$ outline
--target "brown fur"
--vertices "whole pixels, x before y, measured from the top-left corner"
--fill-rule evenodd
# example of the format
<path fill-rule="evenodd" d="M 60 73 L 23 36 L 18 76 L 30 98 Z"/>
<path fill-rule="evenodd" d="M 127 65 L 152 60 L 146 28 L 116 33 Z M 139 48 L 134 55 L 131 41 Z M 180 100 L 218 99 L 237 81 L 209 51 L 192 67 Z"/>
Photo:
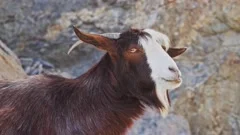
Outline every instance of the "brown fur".
<path fill-rule="evenodd" d="M 86 73 L 75 79 L 68 79 L 51 75 L 40 75 L 23 80 L 12 82 L 0 81 L 0 135 L 97 135 L 113 135 L 124 134 L 128 128 L 132 125 L 133 120 L 139 117 L 144 112 L 144 105 L 158 108 L 162 106 L 161 102 L 157 99 L 154 82 L 150 78 L 151 71 L 147 65 L 145 56 L 139 53 L 137 56 L 132 56 L 126 52 L 130 46 L 137 43 L 140 31 L 131 30 L 122 34 L 118 40 L 108 39 L 96 36 L 87 39 L 92 35 L 83 36 L 86 43 L 90 42 L 98 47 L 105 44 L 109 44 L 107 46 L 101 47 L 109 52 L 98 63 Z M 115 47 L 106 48 L 110 43 Z M 82 35 L 77 33 L 81 40 Z"/>

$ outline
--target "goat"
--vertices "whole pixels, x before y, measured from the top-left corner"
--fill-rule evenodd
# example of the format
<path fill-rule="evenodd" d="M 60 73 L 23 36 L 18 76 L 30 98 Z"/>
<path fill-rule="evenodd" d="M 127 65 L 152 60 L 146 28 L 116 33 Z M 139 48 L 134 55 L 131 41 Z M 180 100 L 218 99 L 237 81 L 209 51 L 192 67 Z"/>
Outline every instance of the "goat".
<path fill-rule="evenodd" d="M 73 79 L 69 79 L 54 75 L 43 74 L 29 77 L 26 79 L 10 82 L 4 81 L 0 81 L 0 135 L 96 135 L 112 135 L 125 134 L 132 124 L 134 119 L 136 119 L 142 115 L 146 106 L 154 108 L 164 115 L 168 112 L 170 104 L 168 90 L 178 88 L 182 82 L 181 73 L 172 58 L 181 54 L 187 49 L 185 48 L 173 48 L 169 47 L 169 40 L 167 36 L 151 29 L 130 29 L 112 38 L 102 35 L 85 33 L 74 27 L 74 30 L 79 39 L 84 42 L 92 45 L 107 52 L 95 66 L 79 77 Z"/>

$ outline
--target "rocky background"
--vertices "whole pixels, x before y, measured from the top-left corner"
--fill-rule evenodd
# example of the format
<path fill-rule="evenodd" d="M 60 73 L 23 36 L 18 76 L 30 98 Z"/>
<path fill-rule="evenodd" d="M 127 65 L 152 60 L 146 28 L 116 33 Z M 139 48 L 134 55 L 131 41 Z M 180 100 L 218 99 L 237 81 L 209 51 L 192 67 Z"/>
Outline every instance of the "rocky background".
<path fill-rule="evenodd" d="M 188 47 L 188 51 L 176 60 L 182 72 L 184 81 L 182 86 L 171 93 L 172 105 L 172 109 L 168 117 L 163 118 L 155 112 L 149 110 L 142 119 L 138 120 L 133 128 L 129 131 L 129 135 L 236 135 L 240 135 L 240 22 L 240 0 L 153 0 L 149 1 L 145 0 L 16 0 L 0 0 L 0 38 L 4 43 L 0 42 L 0 79 L 11 79 L 24 77 L 44 72 L 59 74 L 68 77 L 74 77 L 80 75 L 99 60 L 103 53 L 90 46 L 83 45 L 71 53 L 71 55 L 67 55 L 67 51 L 72 44 L 77 41 L 76 37 L 71 26 L 74 25 L 85 31 L 90 32 L 102 33 L 107 32 L 121 32 L 131 27 L 140 28 L 152 28 L 167 34 L 171 38 L 172 46 L 183 47 Z M 25 72 L 18 66 L 20 61 Z M 7 49 L 6 45 L 15 53 Z M 14 54 L 18 55 L 19 61 Z"/>

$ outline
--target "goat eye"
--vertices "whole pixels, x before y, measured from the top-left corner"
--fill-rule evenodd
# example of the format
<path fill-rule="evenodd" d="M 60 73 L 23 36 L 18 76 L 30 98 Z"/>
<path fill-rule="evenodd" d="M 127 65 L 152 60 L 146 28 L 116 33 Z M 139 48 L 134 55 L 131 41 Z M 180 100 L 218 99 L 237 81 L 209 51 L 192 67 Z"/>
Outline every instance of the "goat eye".
<path fill-rule="evenodd" d="M 139 50 L 135 48 L 131 48 L 129 51 L 129 52 L 134 53 L 138 51 Z"/>

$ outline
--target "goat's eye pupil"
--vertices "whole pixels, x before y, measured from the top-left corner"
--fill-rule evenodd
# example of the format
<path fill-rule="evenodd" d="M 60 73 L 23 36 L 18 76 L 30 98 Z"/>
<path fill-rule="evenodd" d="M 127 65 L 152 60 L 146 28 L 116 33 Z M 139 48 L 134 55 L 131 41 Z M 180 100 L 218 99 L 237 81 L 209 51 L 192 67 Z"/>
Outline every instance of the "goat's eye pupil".
<path fill-rule="evenodd" d="M 136 48 L 132 48 L 131 47 L 130 52 L 133 53 L 137 52 L 137 49 Z"/>

